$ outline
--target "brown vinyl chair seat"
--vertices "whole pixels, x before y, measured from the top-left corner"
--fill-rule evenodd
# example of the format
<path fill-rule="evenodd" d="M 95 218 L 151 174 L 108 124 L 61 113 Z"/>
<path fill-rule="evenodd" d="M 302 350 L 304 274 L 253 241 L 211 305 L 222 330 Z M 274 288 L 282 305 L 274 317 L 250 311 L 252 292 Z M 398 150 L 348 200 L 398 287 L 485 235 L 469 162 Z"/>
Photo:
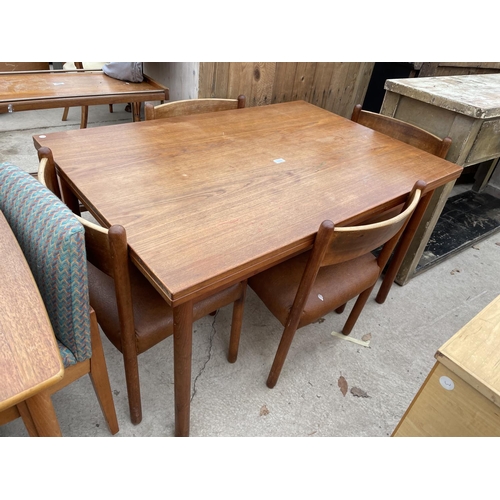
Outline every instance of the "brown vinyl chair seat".
<path fill-rule="evenodd" d="M 169 336 L 173 334 L 173 310 L 155 289 L 135 266 L 130 265 L 129 270 L 137 354 L 143 353 Z M 122 337 L 115 288 L 115 281 L 88 261 L 89 289 L 90 301 L 93 305 L 100 325 L 108 338 L 119 351 L 123 351 L 121 341 Z M 238 283 L 227 288 L 194 304 L 193 309 L 193 322 L 236 300 L 240 297 L 242 284 Z"/>
<path fill-rule="evenodd" d="M 380 271 L 376 257 L 370 253 L 344 263 L 320 268 L 317 276 L 306 301 L 299 323 L 298 328 L 313 323 L 323 316 L 347 303 L 360 290 L 364 290 L 373 286 L 379 277 Z M 256 293 L 273 315 L 285 326 L 291 310 L 307 263 L 312 252 L 308 251 L 269 269 L 249 279 L 248 284 Z M 358 272 L 361 267 L 363 273 Z"/>

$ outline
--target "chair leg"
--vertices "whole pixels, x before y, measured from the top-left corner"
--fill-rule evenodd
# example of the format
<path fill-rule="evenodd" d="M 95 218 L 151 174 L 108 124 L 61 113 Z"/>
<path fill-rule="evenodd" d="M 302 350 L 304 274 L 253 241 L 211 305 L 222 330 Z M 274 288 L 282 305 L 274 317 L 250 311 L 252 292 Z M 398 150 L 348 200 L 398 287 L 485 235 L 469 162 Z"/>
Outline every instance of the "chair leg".
<path fill-rule="evenodd" d="M 91 330 L 92 352 L 92 357 L 90 361 L 90 377 L 102 411 L 104 415 L 111 433 L 114 435 L 119 431 L 119 427 L 116 414 L 108 373 L 98 326 L 95 311 L 91 311 Z"/>
<path fill-rule="evenodd" d="M 112 113 L 113 113 L 113 104 L 109 104 L 109 112 Z"/>
<path fill-rule="evenodd" d="M 366 303 L 375 285 L 373 285 L 360 294 L 343 328 L 342 333 L 345 335 L 349 335 Z"/>
<path fill-rule="evenodd" d="M 347 304 L 344 304 L 342 305 L 336 309 L 335 310 L 336 313 L 341 314 L 344 312 L 346 305 Z"/>
<path fill-rule="evenodd" d="M 293 339 L 296 332 L 300 317 L 292 324 L 288 324 L 285 328 L 280 341 L 266 384 L 269 388 L 273 388 L 277 382 Z"/>
<path fill-rule="evenodd" d="M 141 399 L 137 353 L 135 352 L 128 356 L 123 353 L 124 365 L 126 378 L 127 392 L 129 404 L 129 408 L 131 421 L 134 425 L 138 425 L 142 420 L 142 406 Z"/>
<path fill-rule="evenodd" d="M 69 110 L 69 107 L 65 107 L 63 113 L 62 117 L 62 121 L 67 121 L 68 114 Z"/>
<path fill-rule="evenodd" d="M 233 364 L 236 361 L 238 352 L 240 336 L 241 332 L 243 317 L 244 306 L 246 294 L 247 283 L 246 281 L 242 283 L 242 292 L 240 298 L 234 302 L 231 328 L 230 343 L 229 342 L 228 361 Z"/>

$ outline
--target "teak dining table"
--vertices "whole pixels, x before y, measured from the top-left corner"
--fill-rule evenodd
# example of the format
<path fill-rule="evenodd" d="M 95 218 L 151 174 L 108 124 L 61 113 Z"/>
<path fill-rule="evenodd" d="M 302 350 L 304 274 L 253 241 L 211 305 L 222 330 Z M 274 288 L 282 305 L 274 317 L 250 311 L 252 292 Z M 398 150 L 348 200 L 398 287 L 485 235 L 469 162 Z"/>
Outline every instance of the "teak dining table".
<path fill-rule="evenodd" d="M 122 103 L 134 103 L 133 121 L 140 121 L 138 102 L 169 100 L 169 89 L 161 85 L 145 75 L 143 82 L 137 83 L 128 82 L 109 77 L 102 71 L 76 70 L 58 70 L 50 71 L 5 72 L 0 72 L 0 113 L 42 109 Z"/>
<path fill-rule="evenodd" d="M 64 376 L 64 369 L 54 333 L 44 304 L 28 264 L 20 247 L 3 213 L 0 210 L 0 290 L 0 424 L 10 420 L 8 413 L 17 416 L 27 412 L 31 418 L 25 421 L 36 428 L 29 428 L 30 435 L 47 436 L 62 436 L 50 396 L 44 390 L 58 382 Z"/>
<path fill-rule="evenodd" d="M 46 146 L 52 150 L 61 181 L 105 227 L 118 223 L 126 228 L 132 260 L 174 309 L 175 435 L 189 436 L 191 377 L 192 323 L 193 302 L 201 296 L 249 277 L 311 247 L 316 232 L 322 220 L 329 219 L 339 225 L 358 223 L 378 212 L 400 204 L 419 178 L 427 182 L 426 199 L 438 187 L 459 176 L 461 167 L 395 140 L 304 101 L 296 101 L 258 107 L 78 130 L 34 136 L 35 148 Z"/>

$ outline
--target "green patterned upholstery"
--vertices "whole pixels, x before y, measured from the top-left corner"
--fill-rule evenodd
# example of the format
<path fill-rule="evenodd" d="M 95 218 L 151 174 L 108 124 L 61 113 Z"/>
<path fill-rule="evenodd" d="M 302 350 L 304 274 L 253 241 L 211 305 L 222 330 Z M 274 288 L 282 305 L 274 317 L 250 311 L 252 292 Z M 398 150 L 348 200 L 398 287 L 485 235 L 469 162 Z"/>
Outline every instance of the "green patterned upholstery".
<path fill-rule="evenodd" d="M 1 163 L 0 168 L 0 209 L 5 216 L 23 251 L 42 296 L 58 342 L 65 367 L 85 360 L 91 357 L 89 304 L 84 228 L 67 207 L 46 188 L 29 174 L 9 163 Z"/>

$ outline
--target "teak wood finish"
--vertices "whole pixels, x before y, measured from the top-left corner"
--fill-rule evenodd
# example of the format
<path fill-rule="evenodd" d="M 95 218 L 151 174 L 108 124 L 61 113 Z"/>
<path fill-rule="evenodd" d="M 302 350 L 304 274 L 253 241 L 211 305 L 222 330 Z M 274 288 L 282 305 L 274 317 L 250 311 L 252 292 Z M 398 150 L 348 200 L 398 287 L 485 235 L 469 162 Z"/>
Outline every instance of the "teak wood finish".
<path fill-rule="evenodd" d="M 70 71 L 55 70 L 53 71 L 21 72 L 10 72 L 0 73 L 0 113 L 39 109 L 62 108 L 77 106 L 87 107 L 93 105 L 124 103 L 135 103 L 133 117 L 134 121 L 140 121 L 139 108 L 138 104 L 145 101 L 158 100 L 168 100 L 169 96 L 168 89 L 145 75 L 142 83 L 125 82 L 108 76 L 101 71 L 74 70 Z M 81 129 L 86 127 L 86 113 L 82 113 Z"/>
<path fill-rule="evenodd" d="M 389 219 L 359 226 L 337 227 L 329 220 L 323 221 L 318 230 L 312 250 L 285 261 L 250 278 L 249 284 L 266 306 L 280 321 L 284 329 L 267 381 L 267 386 L 273 388 L 276 384 L 297 329 L 310 324 L 332 311 L 342 313 L 348 301 L 357 296 L 355 304 L 341 332 L 348 336 L 352 330 L 405 227 L 420 199 L 421 193 L 425 187 L 425 182 L 419 180 L 415 185 L 400 213 Z M 382 246 L 377 258 L 371 252 Z M 232 357 L 236 359 L 236 353 L 232 353 Z"/>
<path fill-rule="evenodd" d="M 151 103 L 145 103 L 145 119 L 149 120 L 161 118 L 167 118 L 186 115 L 199 114 L 210 112 L 223 111 L 234 109 L 241 109 L 245 107 L 245 96 L 241 95 L 236 99 L 222 99 L 216 98 L 198 99 L 194 99 L 175 101 L 155 106 Z"/>
<path fill-rule="evenodd" d="M 173 333 L 173 311 L 151 285 L 130 261 L 126 232 L 122 225 L 114 225 L 107 229 L 77 216 L 85 229 L 85 241 L 89 266 L 88 270 L 90 302 L 96 312 L 98 322 L 111 343 L 123 354 L 131 422 L 138 425 L 142 419 L 142 408 L 139 376 L 138 355 L 150 349 Z M 195 321 L 220 308 L 233 303 L 233 314 L 231 330 L 231 339 L 239 339 L 242 324 L 246 284 L 245 280 L 201 299 L 194 304 L 193 319 Z M 47 148 L 39 148 L 38 153 L 40 161 L 38 179 L 61 199 L 61 194 L 51 150 Z"/>
<path fill-rule="evenodd" d="M 451 146 L 453 140 L 449 137 L 441 138 L 419 127 L 392 117 L 363 110 L 361 105 L 357 103 L 350 119 L 355 122 L 413 146 L 441 158 L 445 158 Z M 432 198 L 428 195 L 425 200 L 420 206 L 412 222 L 415 229 L 411 231 L 399 242 L 399 249 L 386 270 L 383 281 L 376 298 L 378 303 L 385 302 L 393 282 L 413 240 L 419 237 L 425 229 L 421 225 L 422 218 Z M 408 234 L 416 234 L 410 241 Z"/>
<path fill-rule="evenodd" d="M 61 436 L 60 430 L 50 398 L 44 391 L 61 380 L 64 374 L 63 366 L 52 327 L 39 291 L 28 264 L 20 247 L 3 213 L 0 211 L 0 313 L 0 425 L 20 415 L 19 407 L 28 428 L 32 422 L 31 433 L 49 436 Z"/>
<path fill-rule="evenodd" d="M 459 176 L 461 169 L 455 165 L 303 101 L 103 127 L 97 129 L 75 130 L 34 137 L 35 148 L 46 146 L 52 150 L 61 180 L 105 228 L 118 223 L 126 229 L 131 259 L 174 310 L 174 354 L 176 435 L 188 435 L 191 379 L 191 347 L 193 304 L 199 297 L 240 281 L 310 248 L 321 220 L 330 219 L 337 226 L 353 225 L 380 211 L 403 203 L 416 179 L 426 181 L 427 193 Z"/>

